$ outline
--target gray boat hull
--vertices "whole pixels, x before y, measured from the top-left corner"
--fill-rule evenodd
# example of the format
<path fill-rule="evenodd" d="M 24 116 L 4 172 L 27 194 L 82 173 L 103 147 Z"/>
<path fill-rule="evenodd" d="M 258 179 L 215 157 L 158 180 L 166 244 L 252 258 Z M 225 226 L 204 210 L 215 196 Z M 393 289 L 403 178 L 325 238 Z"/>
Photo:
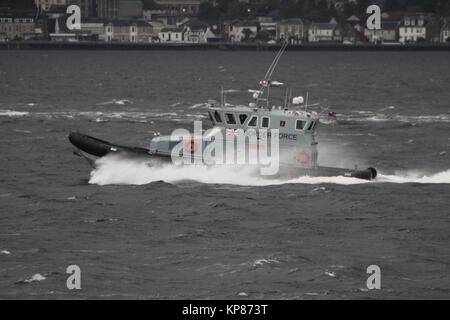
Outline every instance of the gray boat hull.
<path fill-rule="evenodd" d="M 69 140 L 76 149 L 73 153 L 88 160 L 91 165 L 95 167 L 95 161 L 107 155 L 114 154 L 119 154 L 126 157 L 155 160 L 159 163 L 167 163 L 171 162 L 170 156 L 151 153 L 149 149 L 125 146 L 111 143 L 107 141 L 98 139 L 78 132 L 74 132 L 69 134 Z M 290 179 L 302 176 L 339 176 L 350 177 L 367 180 L 372 180 L 376 178 L 378 172 L 373 168 L 368 168 L 363 170 L 339 168 L 317 166 L 312 168 L 284 167 L 282 166 L 276 176 L 278 178 L 283 178 Z"/>

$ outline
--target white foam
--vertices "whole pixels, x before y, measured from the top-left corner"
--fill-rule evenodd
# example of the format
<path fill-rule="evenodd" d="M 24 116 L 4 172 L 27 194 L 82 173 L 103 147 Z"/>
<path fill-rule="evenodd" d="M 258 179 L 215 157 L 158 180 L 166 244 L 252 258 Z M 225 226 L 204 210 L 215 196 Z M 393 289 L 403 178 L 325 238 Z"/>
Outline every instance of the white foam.
<path fill-rule="evenodd" d="M 379 174 L 376 180 L 379 182 L 398 183 L 420 183 L 435 184 L 439 183 L 446 184 L 450 183 L 450 168 L 449 170 L 443 171 L 435 174 L 429 175 L 425 175 L 418 172 L 410 172 L 403 174 L 387 175 Z"/>
<path fill-rule="evenodd" d="M 105 102 L 100 103 L 96 104 L 99 106 L 110 105 L 121 105 L 132 104 L 133 102 L 129 100 L 125 99 L 113 99 L 113 100 Z"/>
<path fill-rule="evenodd" d="M 0 110 L 0 116 L 17 117 L 25 116 L 29 115 L 29 112 L 24 112 L 9 110 Z"/>
<path fill-rule="evenodd" d="M 275 263 L 276 264 L 280 264 L 280 261 L 279 261 L 275 259 L 257 259 L 251 263 L 251 266 L 255 267 L 259 266 L 263 266 L 265 264 L 271 264 Z"/>
<path fill-rule="evenodd" d="M 206 103 L 197 103 L 199 104 L 195 104 L 189 107 L 189 109 L 205 108 L 208 106 Z"/>
<path fill-rule="evenodd" d="M 366 122 L 364 121 L 373 122 L 386 122 L 391 121 L 413 123 L 446 123 L 450 122 L 450 116 L 446 114 L 430 115 L 409 116 L 407 115 L 388 115 L 381 113 L 374 113 L 370 111 L 353 111 L 351 112 L 359 114 L 357 115 L 338 115 L 338 119 L 357 121 Z"/>
<path fill-rule="evenodd" d="M 34 275 L 29 279 L 24 280 L 24 282 L 30 283 L 31 282 L 38 281 L 42 281 L 46 279 L 46 277 L 45 277 L 40 274 L 36 274 Z"/>
<path fill-rule="evenodd" d="M 425 175 L 418 172 L 401 173 L 393 175 L 387 175 L 379 174 L 375 181 L 370 181 L 348 177 L 341 176 L 327 177 L 318 177 L 304 176 L 287 180 L 283 180 L 267 177 L 261 177 L 254 168 L 237 167 L 228 165 L 222 166 L 209 167 L 202 165 L 198 165 L 176 166 L 171 164 L 167 164 L 158 166 L 149 166 L 147 162 L 120 158 L 116 156 L 108 156 L 98 160 L 96 168 L 92 171 L 89 183 L 100 185 L 120 184 L 129 185 L 143 185 L 158 181 L 162 181 L 172 183 L 188 180 L 209 184 L 228 184 L 246 186 L 259 186 L 278 185 L 290 183 L 297 184 L 335 184 L 346 185 L 372 183 L 450 183 L 450 170 L 445 171 L 430 175 Z"/>

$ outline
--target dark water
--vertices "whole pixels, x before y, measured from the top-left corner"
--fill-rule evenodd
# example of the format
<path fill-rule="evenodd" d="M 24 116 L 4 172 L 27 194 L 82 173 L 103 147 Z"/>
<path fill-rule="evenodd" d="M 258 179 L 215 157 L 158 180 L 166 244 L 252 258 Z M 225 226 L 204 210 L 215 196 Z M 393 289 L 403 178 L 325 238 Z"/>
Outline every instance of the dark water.
<path fill-rule="evenodd" d="M 76 130 L 121 143 L 147 146 L 154 132 L 168 133 L 179 127 L 192 128 L 192 121 L 204 119 L 206 99 L 218 98 L 221 84 L 228 91 L 227 103 L 244 103 L 273 58 L 273 52 L 244 52 L 196 51 L 188 52 L 2 51 L 0 55 L 0 252 L 0 298 L 225 298 L 314 299 L 363 298 L 450 298 L 450 89 L 450 54 L 444 52 L 287 52 L 278 67 L 275 78 L 291 85 L 297 95 L 309 94 L 311 104 L 319 103 L 338 113 L 337 121 L 323 121 L 318 134 L 321 164 L 375 166 L 381 173 L 377 182 L 357 183 L 351 179 L 294 179 L 286 183 L 265 181 L 227 171 L 183 170 L 165 168 L 156 173 L 135 164 L 113 163 L 93 175 L 90 184 L 90 166 L 72 153 L 66 134 Z M 82 290 L 73 292 L 66 289 L 66 266 L 78 264 L 82 271 Z M 366 291 L 366 268 L 373 264 L 380 265 L 382 290 Z M 23 282 L 37 274 L 43 275 L 44 281 Z"/>

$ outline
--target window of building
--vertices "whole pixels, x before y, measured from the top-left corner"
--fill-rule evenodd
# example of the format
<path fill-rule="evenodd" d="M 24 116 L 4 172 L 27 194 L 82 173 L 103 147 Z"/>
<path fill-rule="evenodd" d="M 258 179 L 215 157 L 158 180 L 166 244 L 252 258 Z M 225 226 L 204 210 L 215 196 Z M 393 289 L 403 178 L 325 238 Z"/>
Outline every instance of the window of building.
<path fill-rule="evenodd" d="M 296 120 L 296 130 L 303 130 L 306 124 L 306 121 L 300 120 Z"/>
<path fill-rule="evenodd" d="M 242 123 L 242 126 L 245 122 L 248 116 L 247 114 L 239 114 L 239 119 L 241 125 Z"/>
<path fill-rule="evenodd" d="M 262 122 L 261 127 L 264 128 L 268 128 L 269 126 L 270 118 L 268 117 L 262 117 Z"/>
<path fill-rule="evenodd" d="M 217 111 L 215 111 L 214 116 L 215 119 L 217 123 L 222 123 L 222 120 L 219 112 Z"/>
<path fill-rule="evenodd" d="M 233 125 L 236 124 L 236 120 L 234 114 L 230 113 L 225 113 L 226 123 L 229 124 Z"/>
<path fill-rule="evenodd" d="M 255 127 L 257 126 L 257 122 L 258 118 L 257 116 L 253 116 L 249 121 L 247 125 L 249 127 Z"/>

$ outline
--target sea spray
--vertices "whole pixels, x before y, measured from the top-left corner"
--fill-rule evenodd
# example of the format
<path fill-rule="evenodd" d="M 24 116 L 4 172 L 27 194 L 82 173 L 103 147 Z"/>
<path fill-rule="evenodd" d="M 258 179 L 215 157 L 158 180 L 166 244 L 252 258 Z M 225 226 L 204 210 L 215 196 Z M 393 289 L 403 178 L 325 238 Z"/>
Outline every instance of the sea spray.
<path fill-rule="evenodd" d="M 170 183 L 174 183 L 187 180 L 210 184 L 231 184 L 245 186 L 260 186 L 277 185 L 290 183 L 295 184 L 323 184 L 325 183 L 345 185 L 375 183 L 450 183 L 450 169 L 445 171 L 430 175 L 422 175 L 417 172 L 406 173 L 393 175 L 386 175 L 380 174 L 374 181 L 370 181 L 341 176 L 329 177 L 316 177 L 304 176 L 287 180 L 263 177 L 259 176 L 255 168 L 226 165 L 218 166 L 193 165 L 177 166 L 169 163 L 156 165 L 142 160 L 130 159 L 124 158 L 116 155 L 112 155 L 97 160 L 96 164 L 96 168 L 92 171 L 89 183 L 100 185 L 122 184 L 127 185 L 141 185 L 159 181 L 164 181 Z"/>

